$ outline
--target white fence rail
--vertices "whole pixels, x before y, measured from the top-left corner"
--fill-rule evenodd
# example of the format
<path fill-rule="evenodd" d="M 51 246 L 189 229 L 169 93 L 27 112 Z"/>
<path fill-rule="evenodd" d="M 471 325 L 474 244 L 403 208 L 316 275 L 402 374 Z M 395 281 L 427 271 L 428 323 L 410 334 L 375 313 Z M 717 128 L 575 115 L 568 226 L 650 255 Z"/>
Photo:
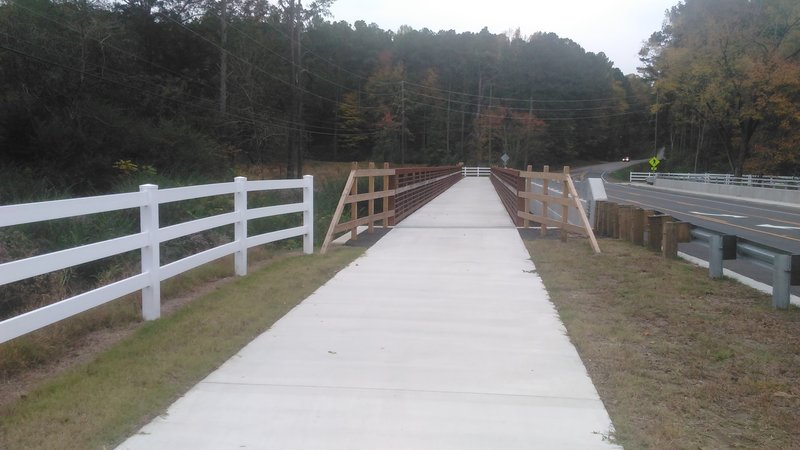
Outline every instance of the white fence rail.
<path fill-rule="evenodd" d="M 302 179 L 292 180 L 248 181 L 243 177 L 238 177 L 232 182 L 159 190 L 156 185 L 142 185 L 139 192 L 64 200 L 4 206 L 0 206 L 0 227 L 5 227 L 92 214 L 136 208 L 140 209 L 140 232 L 135 234 L 15 261 L 0 264 L 0 286 L 47 273 L 139 249 L 141 253 L 141 273 L 0 322 L 0 343 L 7 341 L 136 291 L 142 290 L 142 315 L 146 321 L 160 317 L 160 282 L 174 276 L 227 255 L 234 254 L 235 274 L 243 277 L 247 271 L 247 250 L 252 247 L 288 238 L 303 236 L 304 253 L 313 253 L 313 176 L 306 176 Z M 173 202 L 229 194 L 234 195 L 234 211 L 160 228 L 159 223 L 159 205 Z M 170 240 L 218 227 L 234 224 L 234 241 L 161 266 L 159 245 Z M 247 236 L 247 224 L 249 220 L 299 212 L 303 212 L 303 225 L 253 236 Z M 251 209 L 247 208 L 247 192 L 302 189 L 302 202 Z"/>
<path fill-rule="evenodd" d="M 462 167 L 462 176 L 467 177 L 484 177 L 482 176 L 489 177 L 491 174 L 491 167 Z"/>
<path fill-rule="evenodd" d="M 796 190 L 800 189 L 800 177 L 772 176 L 745 175 L 741 177 L 736 177 L 730 174 L 690 173 L 664 173 L 642 172 L 630 172 L 630 182 L 648 182 L 652 183 L 655 178 L 667 180 L 690 181 L 704 183 L 767 188 Z"/>

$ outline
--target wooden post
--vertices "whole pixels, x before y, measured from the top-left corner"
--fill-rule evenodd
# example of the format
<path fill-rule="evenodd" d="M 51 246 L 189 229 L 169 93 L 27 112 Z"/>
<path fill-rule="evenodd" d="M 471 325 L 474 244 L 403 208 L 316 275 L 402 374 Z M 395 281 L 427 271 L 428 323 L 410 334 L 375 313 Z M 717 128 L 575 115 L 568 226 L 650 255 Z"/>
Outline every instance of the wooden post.
<path fill-rule="evenodd" d="M 644 211 L 640 208 L 634 208 L 632 211 L 631 230 L 630 228 L 631 238 L 631 242 L 635 245 L 641 246 L 643 244 L 644 224 Z"/>
<path fill-rule="evenodd" d="M 625 241 L 629 240 L 630 229 L 629 224 L 629 213 L 632 206 L 626 205 L 620 205 L 618 211 L 618 219 L 619 227 L 618 238 Z"/>
<path fill-rule="evenodd" d="M 613 203 L 609 212 L 610 224 L 610 236 L 615 239 L 619 239 L 620 235 L 619 220 L 619 214 L 620 204 Z"/>
<path fill-rule="evenodd" d="M 396 191 L 398 184 L 398 175 L 396 174 L 388 177 L 389 179 L 388 189 Z M 395 210 L 395 202 L 396 196 L 392 196 L 388 198 L 388 203 L 387 210 L 391 211 Z M 394 226 L 396 223 L 396 216 L 389 217 L 389 226 Z M 389 167 L 388 163 L 385 163 L 385 168 Z"/>
<path fill-rule="evenodd" d="M 678 245 L 676 224 L 673 220 L 668 220 L 663 223 L 663 246 L 662 255 L 666 258 L 677 259 L 677 249 Z"/>
<path fill-rule="evenodd" d="M 676 228 L 677 242 L 682 243 L 691 242 L 691 224 L 687 222 L 676 222 Z"/>
<path fill-rule="evenodd" d="M 648 217 L 649 231 L 648 247 L 652 250 L 659 252 L 661 251 L 662 242 L 663 226 L 665 215 L 655 215 Z"/>
<path fill-rule="evenodd" d="M 648 209 L 643 211 L 643 218 L 642 216 L 644 234 L 648 236 L 646 239 L 643 235 L 643 239 L 642 246 L 648 246 L 650 233 L 649 218 L 657 213 L 654 210 Z"/>
<path fill-rule="evenodd" d="M 567 234 L 566 225 L 568 224 L 569 216 L 569 208 L 568 204 L 564 204 L 561 209 L 562 213 L 562 224 L 564 225 L 561 229 L 561 241 L 566 243 L 567 239 Z M 565 200 L 569 198 L 569 187 L 567 179 L 570 175 L 570 166 L 564 166 L 563 173 L 562 196 Z"/>
<path fill-rule="evenodd" d="M 595 219 L 594 228 L 597 236 L 603 236 L 603 228 L 602 228 L 604 217 L 605 201 L 597 201 L 595 205 Z"/>
<path fill-rule="evenodd" d="M 389 176 L 385 175 L 383 178 L 383 183 L 382 188 L 385 192 L 390 189 L 389 184 Z M 389 196 L 383 198 L 383 212 L 385 213 L 390 210 L 389 203 Z M 389 218 L 385 217 L 383 220 L 383 227 L 386 228 L 389 226 Z M 389 169 L 389 163 L 384 161 L 383 169 Z"/>
<path fill-rule="evenodd" d="M 597 201 L 596 203 L 595 222 L 595 230 L 597 230 L 598 234 L 605 237 L 605 224 L 606 218 L 605 216 L 608 205 L 608 201 Z"/>
<path fill-rule="evenodd" d="M 351 202 L 351 220 L 355 221 L 358 217 L 358 207 L 357 202 Z M 352 186 L 351 191 L 351 195 L 355 196 L 358 192 L 358 178 L 356 177 Z M 351 240 L 357 240 L 357 225 L 351 231 Z M 352 170 L 354 171 L 358 170 L 358 163 L 353 161 L 352 166 Z"/>
<path fill-rule="evenodd" d="M 524 183 L 525 181 L 524 188 L 524 192 L 531 192 L 531 179 L 525 176 Z M 530 200 L 526 199 L 523 199 L 524 203 L 524 212 L 530 213 Z M 523 227 L 527 229 L 530 225 L 530 222 L 527 218 L 523 222 Z M 527 165 L 527 172 L 532 172 L 532 165 Z"/>
<path fill-rule="evenodd" d="M 526 191 L 526 183 L 527 179 L 520 176 L 518 171 L 517 173 L 516 193 L 517 201 L 517 211 L 527 211 L 526 205 L 527 201 L 525 198 L 519 196 L 519 191 Z M 525 221 L 517 215 L 514 220 L 516 227 L 525 226 Z"/>
<path fill-rule="evenodd" d="M 368 233 L 374 233 L 374 224 L 372 218 L 374 215 L 374 199 L 368 199 L 368 216 L 370 220 L 368 223 Z M 375 176 L 368 176 L 368 193 L 372 195 L 375 191 Z M 375 169 L 375 165 L 374 162 L 369 162 L 368 169 Z"/>
<path fill-rule="evenodd" d="M 545 197 L 549 195 L 549 180 L 546 178 L 542 178 L 542 193 Z M 542 215 L 545 219 L 549 217 L 549 203 L 546 199 L 542 201 Z M 547 227 L 546 223 L 542 223 L 540 230 L 540 236 L 547 236 Z M 546 174 L 549 173 L 549 166 L 545 165 L 542 171 Z"/>
<path fill-rule="evenodd" d="M 613 237 L 613 222 L 611 216 L 613 208 L 615 204 L 611 202 L 606 202 L 604 210 L 603 227 L 603 233 L 605 237 Z"/>

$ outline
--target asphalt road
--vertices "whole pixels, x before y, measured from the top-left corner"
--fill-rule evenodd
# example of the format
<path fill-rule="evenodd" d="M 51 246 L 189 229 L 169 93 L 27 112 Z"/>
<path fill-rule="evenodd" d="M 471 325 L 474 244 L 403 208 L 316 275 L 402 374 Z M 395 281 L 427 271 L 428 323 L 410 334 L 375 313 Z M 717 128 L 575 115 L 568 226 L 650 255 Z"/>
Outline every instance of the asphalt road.
<path fill-rule="evenodd" d="M 714 197 L 686 192 L 665 191 L 646 185 L 630 185 L 626 183 L 606 183 L 605 187 L 609 200 L 617 203 L 634 205 L 643 208 L 656 210 L 686 222 L 721 233 L 735 235 L 753 242 L 794 254 L 800 254 L 800 208 L 773 205 L 744 200 Z M 724 267 L 771 286 L 772 276 L 769 270 L 741 261 L 726 261 Z M 617 162 L 582 168 L 573 171 L 573 176 L 578 180 L 593 177 L 600 177 L 604 174 L 640 162 L 633 160 L 629 163 Z M 679 251 L 707 260 L 707 248 L 697 243 L 681 244 Z M 800 295 L 800 287 L 795 287 L 791 290 L 794 295 Z"/>

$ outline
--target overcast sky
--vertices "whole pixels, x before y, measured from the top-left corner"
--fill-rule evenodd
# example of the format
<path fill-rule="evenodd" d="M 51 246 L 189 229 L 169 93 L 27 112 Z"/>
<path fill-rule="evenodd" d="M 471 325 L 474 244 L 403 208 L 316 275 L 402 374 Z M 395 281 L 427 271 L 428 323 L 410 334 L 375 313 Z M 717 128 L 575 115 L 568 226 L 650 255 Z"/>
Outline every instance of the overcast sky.
<path fill-rule="evenodd" d="M 429 28 L 433 31 L 447 30 L 479 32 L 485 26 L 493 33 L 502 33 L 520 28 L 523 35 L 530 35 L 538 31 L 552 32 L 576 42 L 589 52 L 604 52 L 624 74 L 635 73 L 638 63 L 638 52 L 643 42 L 655 31 L 660 30 L 667 9 L 677 4 L 678 0 L 428 0 L 335 0 L 331 8 L 334 20 L 344 20 L 352 24 L 358 20 L 376 24 L 383 29 L 396 31 L 402 25 L 409 25 L 415 29 Z"/>

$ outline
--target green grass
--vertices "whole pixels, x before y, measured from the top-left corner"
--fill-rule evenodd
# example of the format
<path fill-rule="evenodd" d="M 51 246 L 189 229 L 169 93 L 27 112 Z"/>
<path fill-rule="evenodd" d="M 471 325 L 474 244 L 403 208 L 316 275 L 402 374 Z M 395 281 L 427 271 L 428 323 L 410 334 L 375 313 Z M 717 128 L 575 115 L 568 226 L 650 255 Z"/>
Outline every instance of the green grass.
<path fill-rule="evenodd" d="M 363 252 L 363 249 L 344 247 L 323 255 L 296 256 L 278 260 L 248 276 L 220 286 L 212 292 L 192 302 L 168 317 L 142 325 L 133 336 L 114 346 L 89 363 L 72 369 L 50 381 L 3 411 L 0 420 L 0 448 L 74 449 L 103 448 L 117 444 L 167 408 L 173 401 L 243 347 Z"/>
<path fill-rule="evenodd" d="M 800 448 L 800 308 L 778 311 L 771 307 L 771 297 L 729 279 L 710 280 L 706 270 L 681 261 L 668 260 L 630 243 L 608 239 L 599 241 L 603 253 L 595 256 L 583 240 L 576 239 L 565 244 L 544 239 L 527 243 L 534 263 L 615 424 L 615 439 L 626 448 Z"/>

